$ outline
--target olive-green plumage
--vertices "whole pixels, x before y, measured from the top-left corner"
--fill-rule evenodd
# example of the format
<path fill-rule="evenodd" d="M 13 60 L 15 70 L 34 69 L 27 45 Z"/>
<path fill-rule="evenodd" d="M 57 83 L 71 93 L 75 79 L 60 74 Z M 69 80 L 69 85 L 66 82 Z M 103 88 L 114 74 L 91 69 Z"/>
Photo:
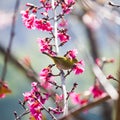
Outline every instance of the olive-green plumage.
<path fill-rule="evenodd" d="M 71 59 L 66 57 L 56 56 L 52 56 L 46 53 L 43 53 L 49 56 L 54 62 L 59 69 L 67 70 L 72 68 L 74 64 L 78 62 L 78 60 L 76 59 Z"/>

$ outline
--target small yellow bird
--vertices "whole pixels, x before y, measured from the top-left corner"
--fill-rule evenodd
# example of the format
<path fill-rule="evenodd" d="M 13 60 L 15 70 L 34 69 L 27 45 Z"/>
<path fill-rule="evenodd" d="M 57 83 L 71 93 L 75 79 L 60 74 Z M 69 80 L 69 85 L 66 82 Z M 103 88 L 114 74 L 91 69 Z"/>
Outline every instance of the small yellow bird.
<path fill-rule="evenodd" d="M 45 54 L 51 58 L 54 62 L 57 68 L 63 70 L 68 70 L 73 68 L 74 64 L 78 62 L 78 60 L 74 58 L 75 59 L 71 59 L 67 57 L 57 56 L 53 56 L 49 54 L 44 52 L 43 54 Z"/>

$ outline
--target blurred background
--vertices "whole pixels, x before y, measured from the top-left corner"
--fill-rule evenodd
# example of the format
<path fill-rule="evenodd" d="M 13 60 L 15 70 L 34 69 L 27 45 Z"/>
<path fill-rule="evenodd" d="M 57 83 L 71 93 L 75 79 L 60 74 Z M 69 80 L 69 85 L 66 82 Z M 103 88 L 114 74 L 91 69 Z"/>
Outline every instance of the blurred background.
<path fill-rule="evenodd" d="M 63 55 L 66 51 L 74 48 L 78 49 L 78 58 L 85 61 L 85 73 L 79 76 L 75 76 L 72 74 L 68 77 L 69 81 L 67 81 L 67 87 L 69 91 L 70 87 L 75 81 L 78 82 L 79 86 L 76 90 L 80 92 L 88 89 L 94 82 L 94 76 L 90 67 L 90 61 L 85 56 L 92 56 L 93 59 L 100 58 L 115 58 L 115 63 L 105 65 L 104 70 L 105 75 L 111 74 L 118 78 L 118 72 L 120 61 L 120 7 L 109 6 L 108 2 L 112 2 L 115 4 L 120 5 L 120 1 L 116 0 L 110 0 L 112 1 L 104 0 L 78 0 L 72 13 L 72 14 L 67 16 L 68 22 L 68 28 L 71 38 L 69 42 L 65 44 L 65 46 L 61 48 L 59 54 Z M 15 36 L 13 42 L 11 51 L 11 55 L 14 59 L 9 59 L 5 81 L 7 82 L 13 93 L 9 95 L 4 99 L 0 99 L 0 120 L 13 120 L 14 116 L 13 112 L 15 111 L 19 114 L 24 111 L 18 103 L 18 101 L 23 99 L 23 95 L 22 95 L 25 91 L 29 91 L 31 88 L 30 84 L 34 79 L 28 76 L 24 69 L 14 61 L 15 60 L 19 62 L 26 57 L 30 57 L 32 65 L 36 72 L 38 73 L 45 67 L 52 62 L 44 55 L 39 52 L 39 48 L 37 42 L 37 38 L 45 36 L 46 35 L 37 30 L 29 30 L 23 25 L 20 13 L 21 10 L 25 9 L 25 3 L 28 2 L 35 4 L 37 4 L 36 0 L 20 0 L 19 10 L 17 16 L 15 28 Z M 1 0 L 0 5 L 0 78 L 1 76 L 4 62 L 5 52 L 7 48 L 10 39 L 10 35 L 12 19 L 13 13 L 16 0 L 8 0 L 10 1 Z M 101 104 L 91 109 L 87 112 L 83 112 L 75 119 L 79 120 L 81 116 L 81 120 L 114 120 L 116 112 L 113 105 L 113 101 L 109 100 L 102 105 Z M 118 84 L 113 81 L 109 81 L 117 88 Z M 108 110 L 103 110 L 106 108 L 105 104 L 109 104 Z M 23 120 L 27 119 L 26 115 Z M 53 104 L 51 100 L 49 104 Z M 71 107 L 72 109 L 72 104 Z"/>

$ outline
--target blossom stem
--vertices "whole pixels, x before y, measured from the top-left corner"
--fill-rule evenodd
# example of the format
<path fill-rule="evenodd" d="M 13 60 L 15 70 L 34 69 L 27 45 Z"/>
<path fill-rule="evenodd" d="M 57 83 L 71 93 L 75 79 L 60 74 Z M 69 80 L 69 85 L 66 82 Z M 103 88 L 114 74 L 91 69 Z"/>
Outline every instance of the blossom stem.
<path fill-rule="evenodd" d="M 63 88 L 55 82 L 49 81 L 47 81 L 56 87 L 56 89 L 59 88 Z"/>
<path fill-rule="evenodd" d="M 66 100 L 68 100 L 70 95 L 70 93 L 74 92 L 74 91 L 78 84 L 76 82 L 75 84 L 74 82 L 73 87 L 70 92 L 67 93 L 67 97 Z"/>
<path fill-rule="evenodd" d="M 54 14 L 54 30 L 55 42 L 56 49 L 56 53 L 59 53 L 58 43 L 57 36 L 57 25 L 58 27 L 57 22 L 57 18 L 56 11 L 54 3 L 55 3 L 55 0 L 52 0 L 52 7 Z"/>
<path fill-rule="evenodd" d="M 66 74 L 64 77 L 66 78 L 72 71 L 72 68 L 69 72 L 68 70 Z"/>
<path fill-rule="evenodd" d="M 112 78 L 112 79 L 120 84 L 120 81 L 118 79 L 114 78 Z"/>
<path fill-rule="evenodd" d="M 45 106 L 41 103 L 42 106 L 45 111 L 49 113 L 49 114 L 52 118 L 54 120 L 58 120 L 56 118 Z"/>
<path fill-rule="evenodd" d="M 61 79 L 62 85 L 63 95 L 64 105 L 63 112 L 63 116 L 66 116 L 68 113 L 68 103 L 66 97 L 67 99 L 67 94 L 65 82 L 65 79 L 63 70 L 61 70 Z"/>
<path fill-rule="evenodd" d="M 27 109 L 26 108 L 25 112 L 24 112 L 18 116 L 17 115 L 16 111 L 14 112 L 15 118 L 15 120 L 21 120 L 22 117 L 30 113 L 31 112 Z"/>
<path fill-rule="evenodd" d="M 68 113 L 68 105 L 67 101 L 66 97 L 67 99 L 67 94 L 65 82 L 65 77 L 64 72 L 65 71 L 61 70 L 60 71 L 61 75 L 60 73 L 61 79 L 61 84 L 63 93 L 63 97 L 64 105 L 63 109 L 64 113 L 63 111 L 63 116 L 66 116 Z M 57 26 L 58 28 L 57 21 L 58 21 L 56 12 L 56 8 L 54 2 L 55 4 L 55 0 L 52 0 L 52 7 L 54 14 L 54 36 L 55 42 L 56 52 L 58 55 L 59 51 L 58 41 L 57 37 L 58 39 L 57 33 L 58 35 L 57 30 Z"/>

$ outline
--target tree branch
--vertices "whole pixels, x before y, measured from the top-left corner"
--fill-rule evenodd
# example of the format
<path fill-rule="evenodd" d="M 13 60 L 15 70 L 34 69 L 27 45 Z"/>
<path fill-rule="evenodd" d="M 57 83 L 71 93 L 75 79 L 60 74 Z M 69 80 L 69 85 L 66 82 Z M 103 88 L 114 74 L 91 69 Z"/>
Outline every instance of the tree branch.
<path fill-rule="evenodd" d="M 62 83 L 61 87 L 62 85 L 63 97 L 64 104 L 63 111 L 63 116 L 66 116 L 68 113 L 68 107 L 67 94 L 65 81 L 64 72 L 65 71 L 61 70 L 61 83 L 62 81 L 61 85 Z"/>
<path fill-rule="evenodd" d="M 14 36 L 15 36 L 15 27 L 17 14 L 19 6 L 19 4 L 20 0 L 17 0 L 15 6 L 14 14 L 13 15 L 12 26 L 11 30 L 9 43 L 6 54 L 5 53 L 4 64 L 1 76 L 1 80 L 4 81 L 7 71 L 7 65 L 9 58 L 9 57 L 11 50 L 12 45 Z"/>
<path fill-rule="evenodd" d="M 90 109 L 106 101 L 110 99 L 110 96 L 107 95 L 105 96 L 104 97 L 93 101 L 92 103 L 88 103 L 88 104 L 81 107 L 76 107 L 78 108 L 72 109 L 72 110 L 68 112 L 70 113 L 66 116 L 62 116 L 64 117 L 59 118 L 59 120 L 68 120 L 72 117 L 70 116 L 77 116 L 77 115 L 81 113 L 79 112 L 82 112 L 86 110 Z"/>

